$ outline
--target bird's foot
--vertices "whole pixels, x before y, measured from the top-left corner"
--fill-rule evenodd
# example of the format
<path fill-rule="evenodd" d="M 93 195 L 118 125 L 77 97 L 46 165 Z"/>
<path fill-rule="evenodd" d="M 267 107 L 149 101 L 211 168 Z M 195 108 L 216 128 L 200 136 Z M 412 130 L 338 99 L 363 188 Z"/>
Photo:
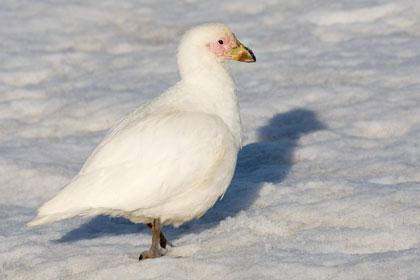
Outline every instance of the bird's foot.
<path fill-rule="evenodd" d="M 147 225 L 152 232 L 153 235 L 152 240 L 152 244 L 150 249 L 151 250 L 145 251 L 139 256 L 139 260 L 156 258 L 160 257 L 164 255 L 159 250 L 159 245 L 164 249 L 166 249 L 167 245 L 172 246 L 170 247 L 174 246 L 169 242 L 167 240 L 161 231 L 162 226 L 159 218 L 155 219 L 153 219 L 153 223 L 151 223 L 147 224 Z"/>
<path fill-rule="evenodd" d="M 141 253 L 139 257 L 139 261 L 146 259 L 149 259 L 158 258 L 164 255 L 165 254 L 160 253 L 159 250 L 154 250 L 150 249 L 152 250 L 148 250 Z"/>

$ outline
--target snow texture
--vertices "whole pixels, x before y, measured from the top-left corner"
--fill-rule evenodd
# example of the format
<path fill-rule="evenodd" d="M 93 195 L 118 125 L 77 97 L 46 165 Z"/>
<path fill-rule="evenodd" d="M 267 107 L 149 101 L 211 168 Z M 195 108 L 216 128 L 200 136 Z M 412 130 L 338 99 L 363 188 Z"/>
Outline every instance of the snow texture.
<path fill-rule="evenodd" d="M 0 5 L 0 279 L 420 279 L 420 2 L 412 0 L 279 1 L 275 0 L 185 1 L 63 1 L 20 1 L 4 0 Z M 176 246 L 163 258 L 138 262 L 138 254 L 150 246 L 151 236 L 145 225 L 131 223 L 126 219 L 100 216 L 90 219 L 74 218 L 42 227 L 28 228 L 25 224 L 33 218 L 38 207 L 58 192 L 78 171 L 87 157 L 111 126 L 128 111 L 152 99 L 178 80 L 175 53 L 181 34 L 190 27 L 206 22 L 222 22 L 228 25 L 242 42 L 254 51 L 258 61 L 254 64 L 229 63 L 238 88 L 244 134 L 244 146 L 240 152 L 235 176 L 224 198 L 200 219 L 177 228 L 167 227 L 163 231 Z"/>

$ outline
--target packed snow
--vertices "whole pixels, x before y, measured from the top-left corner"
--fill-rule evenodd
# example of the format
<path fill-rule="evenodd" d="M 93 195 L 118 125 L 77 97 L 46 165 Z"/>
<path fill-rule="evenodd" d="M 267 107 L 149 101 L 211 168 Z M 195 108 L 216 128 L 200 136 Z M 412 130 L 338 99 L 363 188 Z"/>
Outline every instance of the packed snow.
<path fill-rule="evenodd" d="M 190 1 L 1 1 L 0 9 L 0 279 L 419 279 L 420 273 L 420 2 L 411 0 L 274 1 L 270 0 Z M 76 175 L 83 163 L 111 126 L 126 113 L 155 97 L 179 79 L 176 61 L 176 49 L 182 34 L 191 27 L 206 22 L 224 22 L 255 54 L 258 60 L 255 64 L 228 63 L 238 88 L 244 137 L 234 178 L 223 199 L 202 217 L 178 228 L 166 227 L 163 232 L 175 246 L 162 258 L 138 262 L 138 254 L 149 247 L 151 235 L 146 226 L 123 219 L 103 216 L 87 219 L 78 217 L 31 229 L 25 225 L 36 215 L 36 209 L 53 196 Z"/>

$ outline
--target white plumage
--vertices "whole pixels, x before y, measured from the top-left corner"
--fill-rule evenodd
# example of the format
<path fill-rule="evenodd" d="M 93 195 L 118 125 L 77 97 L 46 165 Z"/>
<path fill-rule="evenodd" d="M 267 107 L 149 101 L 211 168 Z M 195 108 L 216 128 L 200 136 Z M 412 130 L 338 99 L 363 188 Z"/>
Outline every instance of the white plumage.
<path fill-rule="evenodd" d="M 226 58 L 249 62 L 256 61 L 252 52 L 241 44 L 226 26 L 219 24 L 209 24 L 191 29 L 183 37 L 178 50 L 178 63 L 182 79 L 156 99 L 127 115 L 111 130 L 90 156 L 76 177 L 56 196 L 39 208 L 37 217 L 28 224 L 32 226 L 60 220 L 78 215 L 89 216 L 100 214 L 125 217 L 136 223 L 151 223 L 158 218 L 163 225 L 172 224 L 176 226 L 204 214 L 225 192 L 233 176 L 238 152 L 241 145 L 241 129 L 237 98 L 233 81 L 223 62 Z"/>

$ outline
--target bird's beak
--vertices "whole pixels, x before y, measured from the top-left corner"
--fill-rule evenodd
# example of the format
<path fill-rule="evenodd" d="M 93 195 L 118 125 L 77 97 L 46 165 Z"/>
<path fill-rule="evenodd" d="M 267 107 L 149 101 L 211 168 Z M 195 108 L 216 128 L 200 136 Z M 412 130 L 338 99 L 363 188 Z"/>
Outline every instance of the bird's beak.
<path fill-rule="evenodd" d="M 230 54 L 233 58 L 235 60 L 243 62 L 255 62 L 256 60 L 255 56 L 252 51 L 253 50 L 248 49 L 248 48 L 238 41 L 238 47 L 232 49 L 230 53 Z"/>

